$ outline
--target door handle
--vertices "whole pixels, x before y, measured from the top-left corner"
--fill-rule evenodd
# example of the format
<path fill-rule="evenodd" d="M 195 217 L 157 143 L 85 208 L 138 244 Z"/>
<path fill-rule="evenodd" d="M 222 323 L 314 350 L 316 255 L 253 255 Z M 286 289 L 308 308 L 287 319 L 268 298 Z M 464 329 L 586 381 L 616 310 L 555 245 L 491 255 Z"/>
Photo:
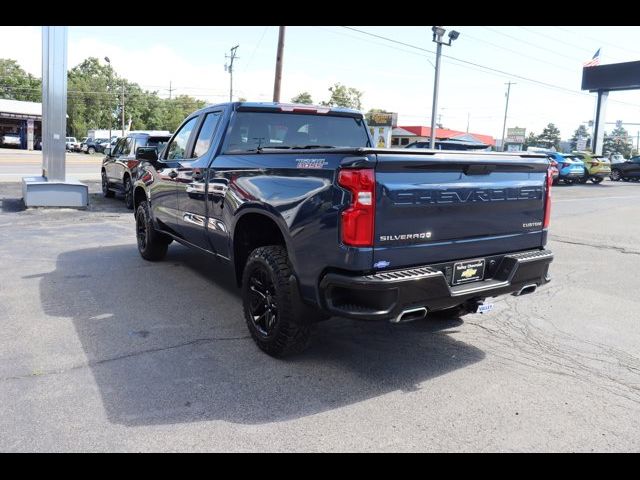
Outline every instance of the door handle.
<path fill-rule="evenodd" d="M 175 170 L 171 170 L 168 175 L 169 177 L 173 179 L 177 177 L 178 175 L 177 171 Z"/>

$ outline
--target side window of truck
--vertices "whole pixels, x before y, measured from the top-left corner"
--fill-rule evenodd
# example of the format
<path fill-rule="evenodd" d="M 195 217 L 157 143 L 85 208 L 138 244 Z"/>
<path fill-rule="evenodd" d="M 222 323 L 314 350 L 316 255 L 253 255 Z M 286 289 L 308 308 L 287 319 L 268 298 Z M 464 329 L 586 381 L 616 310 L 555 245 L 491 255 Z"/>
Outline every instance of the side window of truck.
<path fill-rule="evenodd" d="M 197 123 L 198 117 L 193 117 L 186 123 L 182 127 L 178 133 L 174 137 L 168 145 L 166 159 L 169 160 L 178 160 L 187 158 L 186 155 L 186 148 L 191 134 Z"/>
<path fill-rule="evenodd" d="M 133 139 L 131 138 L 126 138 L 123 144 L 121 155 L 128 156 L 131 154 L 132 149 L 132 145 Z"/>
<path fill-rule="evenodd" d="M 221 112 L 213 112 L 207 114 L 198 134 L 194 147 L 193 157 L 197 158 L 203 156 L 208 152 L 221 117 Z"/>

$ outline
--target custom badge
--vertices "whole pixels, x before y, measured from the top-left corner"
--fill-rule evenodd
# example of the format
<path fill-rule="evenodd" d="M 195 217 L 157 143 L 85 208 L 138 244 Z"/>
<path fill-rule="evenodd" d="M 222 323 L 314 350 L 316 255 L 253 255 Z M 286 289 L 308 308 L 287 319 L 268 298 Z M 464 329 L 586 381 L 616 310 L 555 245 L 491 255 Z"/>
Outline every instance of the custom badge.
<path fill-rule="evenodd" d="M 301 158 L 296 160 L 297 164 L 297 168 L 306 169 L 320 169 L 324 167 L 327 163 L 324 158 Z"/>

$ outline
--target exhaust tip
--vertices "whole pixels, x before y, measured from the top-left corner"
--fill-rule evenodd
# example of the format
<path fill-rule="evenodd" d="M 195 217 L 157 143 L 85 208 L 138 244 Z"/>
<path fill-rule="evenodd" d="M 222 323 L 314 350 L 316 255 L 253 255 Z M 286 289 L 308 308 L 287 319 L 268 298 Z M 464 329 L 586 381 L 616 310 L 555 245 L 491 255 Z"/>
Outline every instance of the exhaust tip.
<path fill-rule="evenodd" d="M 407 309 L 402 311 L 397 317 L 391 320 L 392 323 L 403 323 L 426 318 L 427 314 L 427 310 L 426 307 L 419 307 L 417 308 Z"/>
<path fill-rule="evenodd" d="M 519 290 L 515 295 L 518 296 L 529 294 L 535 292 L 537 288 L 537 284 L 528 284 L 530 285 L 526 285 Z"/>

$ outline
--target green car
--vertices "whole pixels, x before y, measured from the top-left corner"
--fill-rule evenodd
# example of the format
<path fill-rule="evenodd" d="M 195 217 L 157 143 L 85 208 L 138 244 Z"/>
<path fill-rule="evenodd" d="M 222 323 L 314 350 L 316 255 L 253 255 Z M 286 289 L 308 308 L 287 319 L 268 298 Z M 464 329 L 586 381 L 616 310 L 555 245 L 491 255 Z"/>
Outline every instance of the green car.
<path fill-rule="evenodd" d="M 577 182 L 585 184 L 589 179 L 595 184 L 601 183 L 604 179 L 606 177 L 610 176 L 611 172 L 611 165 L 609 160 L 605 157 L 601 155 L 595 155 L 590 152 L 572 152 L 571 155 L 583 161 L 585 174 Z"/>

